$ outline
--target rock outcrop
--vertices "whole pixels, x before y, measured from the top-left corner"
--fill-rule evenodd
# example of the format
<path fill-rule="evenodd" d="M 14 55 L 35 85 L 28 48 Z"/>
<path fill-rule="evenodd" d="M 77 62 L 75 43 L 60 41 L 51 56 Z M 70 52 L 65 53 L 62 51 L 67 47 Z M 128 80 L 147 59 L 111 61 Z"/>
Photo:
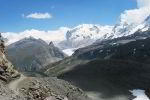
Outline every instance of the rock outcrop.
<path fill-rule="evenodd" d="M 145 92 L 145 93 L 150 99 L 150 89 L 146 89 Z"/>
<path fill-rule="evenodd" d="M 15 67 L 11 64 L 12 63 L 8 61 L 5 56 L 5 47 L 3 39 L 2 41 L 2 37 L 0 34 L 0 79 L 6 82 L 8 82 L 12 80 L 14 79 L 12 78 L 16 78 L 20 76 L 21 75 L 17 72 L 19 71 L 14 70 L 13 67 Z"/>

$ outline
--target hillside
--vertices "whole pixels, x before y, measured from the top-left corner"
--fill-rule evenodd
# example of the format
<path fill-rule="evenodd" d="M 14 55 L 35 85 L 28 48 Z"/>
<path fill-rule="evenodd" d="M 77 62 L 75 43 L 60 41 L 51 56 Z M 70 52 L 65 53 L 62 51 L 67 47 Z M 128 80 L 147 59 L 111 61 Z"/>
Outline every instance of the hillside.
<path fill-rule="evenodd" d="M 44 66 L 45 66 L 53 62 L 55 62 L 61 60 L 66 57 L 66 55 L 56 47 L 54 45 L 52 42 L 48 44 L 42 40 L 41 39 L 37 39 L 30 37 L 31 38 L 26 38 L 22 40 L 18 41 L 17 42 L 7 46 L 6 51 L 7 56 L 10 61 L 15 65 L 18 70 L 23 71 L 37 71 Z"/>
<path fill-rule="evenodd" d="M 71 70 L 73 68 L 77 65 L 86 63 L 90 61 L 98 58 L 99 59 L 105 59 L 103 60 L 110 59 L 127 60 L 136 61 L 134 62 L 148 63 L 149 65 L 149 54 L 150 46 L 149 48 L 150 39 L 148 38 L 150 33 L 149 31 L 145 31 L 147 32 L 137 32 L 134 34 L 129 36 L 117 38 L 116 39 L 101 41 L 103 42 L 98 42 L 98 41 L 91 45 L 77 50 L 75 52 L 72 56 L 65 59 L 56 63 L 51 64 L 45 67 L 44 69 L 47 74 L 56 75 L 60 74 L 67 71 L 67 70 Z"/>
<path fill-rule="evenodd" d="M 141 32 L 142 31 L 137 31 L 136 33 L 131 35 L 114 39 L 108 40 L 107 40 L 100 42 L 98 41 L 91 45 L 80 49 L 76 50 L 73 56 L 67 58 L 61 61 L 49 65 L 44 69 L 43 70 L 47 75 L 52 76 L 56 76 L 61 79 L 68 81 L 84 90 L 93 95 L 93 91 L 95 93 L 94 94 L 98 93 L 98 97 L 104 99 L 104 100 L 108 98 L 108 100 L 127 100 L 132 98 L 131 93 L 129 90 L 139 89 L 146 90 L 150 87 L 149 85 L 150 83 L 149 79 L 150 53 L 150 48 L 149 43 L 150 45 L 149 31 Z M 123 96 L 123 98 L 121 99 L 114 99 L 114 97 L 118 97 L 119 96 Z"/>
<path fill-rule="evenodd" d="M 105 100 L 113 100 L 114 97 L 124 96 L 129 98 L 133 97 L 130 94 L 129 90 L 138 89 L 146 90 L 147 89 L 150 87 L 150 77 L 149 79 L 150 71 L 149 63 L 148 65 L 130 61 L 118 60 L 102 60 L 99 59 L 91 61 L 90 62 L 86 64 L 78 65 L 73 69 L 58 76 L 58 78 L 63 79 L 70 82 L 75 85 L 81 88 L 85 91 L 91 91 L 96 92 L 102 94 L 98 97 L 101 98 L 103 98 Z M 129 100 L 127 99 L 122 99 L 125 100 Z M 119 100 L 121 99 L 116 99 Z"/>

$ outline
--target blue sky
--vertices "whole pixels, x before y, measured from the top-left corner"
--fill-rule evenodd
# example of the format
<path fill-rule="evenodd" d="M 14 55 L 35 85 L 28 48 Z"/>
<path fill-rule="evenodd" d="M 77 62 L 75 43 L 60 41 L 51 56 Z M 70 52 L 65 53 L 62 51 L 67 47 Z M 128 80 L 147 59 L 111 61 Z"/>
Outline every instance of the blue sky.
<path fill-rule="evenodd" d="M 61 27 L 73 27 L 80 24 L 96 24 L 107 25 L 111 25 L 115 24 L 121 13 L 126 10 L 136 8 L 136 0 L 0 0 L 0 31 L 3 32 L 18 32 L 23 31 L 27 29 L 49 30 L 59 29 L 57 28 Z M 49 13 L 52 17 L 53 18 L 44 19 L 39 19 L 29 18 L 25 17 L 27 16 L 33 13 Z"/>

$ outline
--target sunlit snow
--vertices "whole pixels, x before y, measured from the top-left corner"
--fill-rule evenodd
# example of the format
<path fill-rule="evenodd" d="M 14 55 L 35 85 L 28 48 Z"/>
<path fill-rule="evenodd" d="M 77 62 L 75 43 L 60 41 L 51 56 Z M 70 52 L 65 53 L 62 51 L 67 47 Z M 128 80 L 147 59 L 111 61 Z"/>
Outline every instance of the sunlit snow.
<path fill-rule="evenodd" d="M 142 90 L 136 89 L 138 90 L 133 90 L 131 91 L 134 96 L 136 96 L 136 98 L 132 100 L 150 100 L 146 95 L 144 90 Z"/>

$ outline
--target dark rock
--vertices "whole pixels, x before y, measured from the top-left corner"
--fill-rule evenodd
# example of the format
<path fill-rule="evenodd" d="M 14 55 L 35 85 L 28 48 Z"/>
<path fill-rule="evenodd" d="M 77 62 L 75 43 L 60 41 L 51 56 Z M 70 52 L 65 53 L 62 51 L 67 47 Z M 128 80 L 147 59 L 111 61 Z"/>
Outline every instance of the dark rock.
<path fill-rule="evenodd" d="M 0 79 L 3 81 L 7 82 L 8 80 L 8 78 L 7 80 L 5 76 L 1 76 L 0 74 Z"/>
<path fill-rule="evenodd" d="M 0 66 L 0 75 L 1 75 L 5 72 L 3 68 Z"/>
<path fill-rule="evenodd" d="M 145 93 L 150 99 L 150 89 L 146 89 L 145 92 Z"/>

